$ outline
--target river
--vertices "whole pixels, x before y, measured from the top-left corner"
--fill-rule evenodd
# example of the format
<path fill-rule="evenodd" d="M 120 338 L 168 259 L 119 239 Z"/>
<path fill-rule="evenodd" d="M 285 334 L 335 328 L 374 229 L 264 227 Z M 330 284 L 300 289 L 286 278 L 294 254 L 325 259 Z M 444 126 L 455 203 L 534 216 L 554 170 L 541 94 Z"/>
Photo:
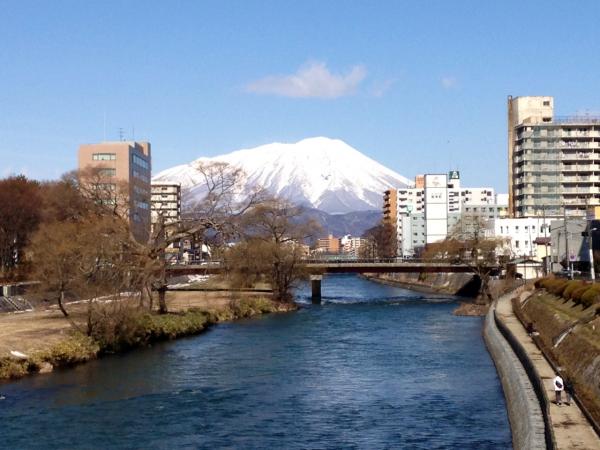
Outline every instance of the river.
<path fill-rule="evenodd" d="M 482 319 L 452 316 L 455 300 L 374 283 L 354 276 L 328 276 L 323 280 L 323 306 L 311 306 L 308 287 L 299 288 L 298 301 L 306 306 L 299 311 L 222 324 L 199 336 L 166 343 L 148 348 L 0 386 L 6 399 L 0 402 L 0 448 L 14 449 L 27 448 L 62 449 L 118 448 L 159 449 L 192 448 L 290 449 L 303 448 L 418 449 L 511 449 L 511 437 L 501 385 L 481 337 Z"/>

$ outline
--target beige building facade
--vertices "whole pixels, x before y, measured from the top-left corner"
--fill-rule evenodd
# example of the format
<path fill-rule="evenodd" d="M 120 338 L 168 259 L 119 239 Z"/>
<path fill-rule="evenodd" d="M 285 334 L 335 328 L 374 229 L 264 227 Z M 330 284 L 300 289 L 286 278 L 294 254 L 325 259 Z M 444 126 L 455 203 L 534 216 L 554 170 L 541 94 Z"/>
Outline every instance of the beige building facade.
<path fill-rule="evenodd" d="M 125 206 L 124 214 L 129 220 L 133 232 L 137 240 L 141 242 L 147 242 L 150 233 L 151 211 L 151 147 L 149 142 L 121 141 L 114 142 L 104 142 L 96 144 L 84 144 L 80 146 L 78 156 L 78 165 L 81 176 L 89 177 L 94 176 L 98 180 L 102 180 L 102 186 L 106 191 L 115 193 L 114 198 L 122 199 Z"/>
<path fill-rule="evenodd" d="M 554 101 L 552 97 L 508 97 L 508 149 L 509 171 L 509 211 L 512 217 L 534 217 L 585 216 L 587 208 L 600 205 L 600 117 L 588 116 L 578 116 L 558 117 L 554 115 Z"/>

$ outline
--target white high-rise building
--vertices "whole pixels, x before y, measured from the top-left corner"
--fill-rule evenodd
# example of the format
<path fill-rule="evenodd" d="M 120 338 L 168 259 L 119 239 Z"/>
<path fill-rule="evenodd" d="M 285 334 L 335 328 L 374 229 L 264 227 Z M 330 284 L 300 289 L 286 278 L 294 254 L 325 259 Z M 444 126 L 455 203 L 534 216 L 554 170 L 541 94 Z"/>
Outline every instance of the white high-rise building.
<path fill-rule="evenodd" d="M 403 256 L 413 255 L 416 250 L 423 247 L 427 244 L 444 239 L 463 214 L 481 217 L 487 220 L 506 216 L 507 212 L 506 196 L 501 194 L 497 197 L 493 188 L 485 187 L 473 188 L 461 187 L 460 180 L 460 175 L 458 171 L 450 171 L 448 175 L 444 174 L 436 174 L 418 175 L 415 179 L 415 188 L 390 189 L 384 193 L 384 221 L 391 224 L 396 230 L 398 245 L 398 255 Z"/>
<path fill-rule="evenodd" d="M 447 174 L 427 174 L 425 177 L 424 198 L 425 240 L 426 244 L 436 242 L 446 238 L 448 230 L 448 197 Z"/>

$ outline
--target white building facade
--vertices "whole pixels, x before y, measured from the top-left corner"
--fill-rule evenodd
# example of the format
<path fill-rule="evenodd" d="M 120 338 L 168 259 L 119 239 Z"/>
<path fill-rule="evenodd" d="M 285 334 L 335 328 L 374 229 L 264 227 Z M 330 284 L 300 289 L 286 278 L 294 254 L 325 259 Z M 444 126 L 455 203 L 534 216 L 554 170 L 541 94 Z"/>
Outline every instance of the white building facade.
<path fill-rule="evenodd" d="M 507 248 L 510 252 L 512 257 L 525 257 L 536 258 L 538 254 L 538 246 L 535 241 L 539 238 L 550 238 L 551 234 L 550 229 L 550 220 L 546 220 L 540 217 L 533 217 L 529 218 L 503 218 L 495 219 L 489 222 L 489 228 L 494 237 L 505 239 Z"/>
<path fill-rule="evenodd" d="M 181 186 L 177 183 L 152 183 L 151 188 L 151 223 L 154 225 L 158 223 L 161 219 L 166 223 L 170 223 L 178 221 L 181 219 Z"/>
<path fill-rule="evenodd" d="M 384 195 L 384 221 L 393 225 L 396 230 L 399 256 L 411 256 L 426 244 L 445 239 L 448 234 L 459 220 L 462 214 L 467 214 L 480 217 L 486 220 L 506 217 L 508 208 L 508 195 L 496 195 L 494 189 L 489 187 L 463 188 L 460 184 L 460 175 L 458 171 L 451 171 L 447 174 L 432 174 L 420 175 L 415 178 L 415 188 L 403 188 L 395 190 L 388 190 Z"/>

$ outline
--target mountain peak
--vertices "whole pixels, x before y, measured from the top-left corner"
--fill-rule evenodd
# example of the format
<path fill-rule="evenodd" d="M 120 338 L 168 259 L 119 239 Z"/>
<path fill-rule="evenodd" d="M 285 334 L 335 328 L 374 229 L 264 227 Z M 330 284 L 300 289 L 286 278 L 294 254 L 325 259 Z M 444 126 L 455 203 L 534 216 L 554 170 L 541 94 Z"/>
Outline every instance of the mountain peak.
<path fill-rule="evenodd" d="M 408 186 L 412 184 L 409 180 L 369 158 L 340 139 L 333 139 L 325 137 L 310 137 L 295 143 L 272 143 L 248 149 L 242 149 L 226 154 L 209 158 L 202 157 L 189 164 L 178 166 L 161 172 L 154 177 L 153 181 L 179 181 L 192 197 L 196 198 L 201 194 L 199 189 L 191 189 L 201 183 L 201 176 L 194 168 L 195 163 L 216 161 L 228 163 L 244 170 L 248 187 L 261 185 L 274 194 L 285 197 L 292 201 L 332 213 L 377 209 L 381 208 L 383 191 L 392 187 Z"/>

